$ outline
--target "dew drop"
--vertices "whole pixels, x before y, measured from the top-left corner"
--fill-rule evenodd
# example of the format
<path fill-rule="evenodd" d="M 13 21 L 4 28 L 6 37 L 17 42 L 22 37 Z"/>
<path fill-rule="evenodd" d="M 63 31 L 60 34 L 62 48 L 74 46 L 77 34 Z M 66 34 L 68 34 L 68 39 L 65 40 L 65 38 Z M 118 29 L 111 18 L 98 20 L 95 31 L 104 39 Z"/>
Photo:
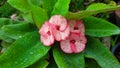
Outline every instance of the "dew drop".
<path fill-rule="evenodd" d="M 30 52 L 30 54 L 33 54 L 33 52 Z"/>
<path fill-rule="evenodd" d="M 28 59 L 26 57 L 23 62 L 26 62 Z"/>
<path fill-rule="evenodd" d="M 22 36 L 19 36 L 20 39 Z"/>
<path fill-rule="evenodd" d="M 24 63 L 21 63 L 22 66 Z"/>
<path fill-rule="evenodd" d="M 18 64 L 18 62 L 15 62 L 15 64 Z"/>

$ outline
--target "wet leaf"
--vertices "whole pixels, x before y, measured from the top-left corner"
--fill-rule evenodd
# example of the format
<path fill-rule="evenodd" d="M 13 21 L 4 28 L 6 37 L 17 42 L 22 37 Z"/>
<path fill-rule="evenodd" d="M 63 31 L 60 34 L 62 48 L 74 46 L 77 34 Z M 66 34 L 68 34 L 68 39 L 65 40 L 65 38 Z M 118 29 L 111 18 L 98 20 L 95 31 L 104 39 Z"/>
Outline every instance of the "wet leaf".
<path fill-rule="evenodd" d="M 97 39 L 90 37 L 89 36 L 87 46 L 85 50 L 85 55 L 87 58 L 91 58 L 96 60 L 99 65 L 103 68 L 120 68 L 120 64 L 113 54 L 99 41 Z"/>
<path fill-rule="evenodd" d="M 67 54 L 62 52 L 59 48 L 60 47 L 57 47 L 53 49 L 53 55 L 56 63 L 58 67 L 59 68 L 65 68 L 63 67 L 70 68 L 84 68 L 85 66 L 84 57 L 83 53 L 75 54 Z"/>
<path fill-rule="evenodd" d="M 102 3 L 99 3 L 95 4 L 93 4 L 88 6 L 87 10 L 85 10 L 73 13 L 72 12 L 68 12 L 66 15 L 67 19 L 78 19 L 76 20 L 80 19 L 93 15 L 100 13 L 111 11 L 117 10 L 120 9 L 120 5 L 114 6 L 109 5 Z M 96 6 L 96 5 L 97 5 L 97 9 Z"/>
<path fill-rule="evenodd" d="M 61 14 L 59 15 L 65 16 L 69 9 L 69 6 L 70 0 L 58 0 L 56 3 L 52 12 L 52 15 Z"/>
<path fill-rule="evenodd" d="M 0 56 L 0 68 L 22 68 L 27 67 L 32 64 L 34 63 L 46 55 L 50 48 L 51 47 L 47 47 L 42 44 L 39 39 L 39 35 L 38 32 L 31 32 L 26 34 L 21 38 L 17 39 L 9 48 L 7 51 Z"/>
<path fill-rule="evenodd" d="M 113 35 L 120 34 L 120 30 L 119 27 L 116 26 L 110 22 L 106 21 L 106 20 L 94 17 L 86 17 L 88 18 L 84 18 L 83 21 L 85 25 L 86 31 L 86 35 L 98 37 L 102 37 L 109 36 Z"/>
<path fill-rule="evenodd" d="M 24 23 L 22 22 L 18 24 L 7 25 L 3 26 L 1 30 L 4 31 L 2 33 L 8 37 L 12 38 L 13 39 L 17 39 L 21 37 L 28 32 L 31 32 L 36 30 L 36 27 L 32 25 L 34 24 L 28 23 Z"/>

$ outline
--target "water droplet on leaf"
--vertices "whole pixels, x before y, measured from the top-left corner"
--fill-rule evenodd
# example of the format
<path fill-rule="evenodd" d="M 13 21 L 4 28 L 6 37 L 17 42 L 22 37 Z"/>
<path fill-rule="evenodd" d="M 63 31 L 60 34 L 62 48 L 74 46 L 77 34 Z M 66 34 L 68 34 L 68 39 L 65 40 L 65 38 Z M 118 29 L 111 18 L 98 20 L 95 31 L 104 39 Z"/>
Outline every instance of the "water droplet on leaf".
<path fill-rule="evenodd" d="M 30 54 L 33 54 L 33 52 L 30 52 Z"/>

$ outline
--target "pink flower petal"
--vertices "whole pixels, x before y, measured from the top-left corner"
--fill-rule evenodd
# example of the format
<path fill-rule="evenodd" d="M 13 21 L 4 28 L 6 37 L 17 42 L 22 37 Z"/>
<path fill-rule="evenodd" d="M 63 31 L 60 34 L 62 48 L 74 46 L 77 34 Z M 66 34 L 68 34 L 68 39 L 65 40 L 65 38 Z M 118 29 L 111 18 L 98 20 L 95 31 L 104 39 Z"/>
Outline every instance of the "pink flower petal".
<path fill-rule="evenodd" d="M 63 52 L 64 51 L 66 53 L 73 53 L 72 49 L 71 51 L 70 42 L 69 44 L 70 40 L 69 39 L 65 39 L 67 40 L 64 40 L 60 42 L 60 46 Z"/>
<path fill-rule="evenodd" d="M 76 20 L 78 21 L 74 20 L 70 20 L 68 21 L 70 28 L 71 32 L 76 32 L 77 33 L 81 32 L 83 35 L 85 31 L 85 29 L 84 25 L 81 20 Z"/>
<path fill-rule="evenodd" d="M 69 36 L 70 30 L 68 25 L 67 28 L 63 31 L 61 31 L 57 30 L 53 25 L 52 32 L 53 30 L 53 34 L 56 40 L 59 41 L 64 40 Z"/>
<path fill-rule="evenodd" d="M 67 40 L 63 40 L 60 42 L 60 46 L 62 50 L 66 53 L 78 53 L 82 52 L 85 48 L 86 40 L 85 36 L 80 34 L 81 33 L 75 33 L 71 32 L 69 38 L 65 39 Z"/>
<path fill-rule="evenodd" d="M 59 41 L 66 39 L 69 35 L 70 31 L 68 24 L 66 19 L 60 15 L 55 15 L 51 17 L 49 21 L 51 23 L 49 24 L 53 24 L 51 25 L 53 34 L 56 40 Z"/>
<path fill-rule="evenodd" d="M 54 38 L 54 37 L 51 30 L 52 30 L 50 26 L 51 26 L 49 22 L 45 22 L 45 24 L 43 24 L 39 31 L 40 35 L 41 33 L 41 37 L 40 37 L 42 42 L 43 42 L 44 45 L 49 46 L 53 44 L 55 39 Z"/>
<path fill-rule="evenodd" d="M 55 26 L 59 27 L 59 30 L 62 31 L 66 29 L 67 25 L 67 20 L 63 17 L 60 15 L 55 15 L 51 17 L 49 21 L 50 23 L 55 25 Z"/>

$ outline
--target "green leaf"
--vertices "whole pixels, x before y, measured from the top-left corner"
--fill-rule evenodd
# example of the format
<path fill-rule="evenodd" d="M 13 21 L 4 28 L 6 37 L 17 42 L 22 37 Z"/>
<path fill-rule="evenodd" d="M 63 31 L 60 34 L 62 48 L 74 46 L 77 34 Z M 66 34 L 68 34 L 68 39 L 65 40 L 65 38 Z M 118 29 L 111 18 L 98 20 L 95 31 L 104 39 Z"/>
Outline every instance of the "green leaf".
<path fill-rule="evenodd" d="M 40 0 L 28 0 L 29 4 L 39 6 L 39 8 L 42 4 L 42 1 Z"/>
<path fill-rule="evenodd" d="M 94 3 L 96 4 L 92 4 L 88 6 L 86 10 L 97 10 L 109 8 L 112 6 L 102 3 Z M 96 7 L 97 7 L 97 8 L 96 9 Z"/>
<path fill-rule="evenodd" d="M 49 63 L 47 63 L 49 62 L 44 59 L 42 59 L 40 60 L 34 64 L 27 68 L 46 68 Z"/>
<path fill-rule="evenodd" d="M 112 11 L 120 9 L 120 5 L 116 6 L 112 6 L 100 3 L 96 4 L 93 4 L 89 6 L 87 10 L 76 12 L 77 13 L 68 12 L 66 16 L 67 19 L 79 19 L 90 16 L 91 15 L 92 15 L 105 12 Z M 99 6 L 96 6 L 97 5 Z M 94 8 L 94 9 L 93 10 L 93 8 Z"/>
<path fill-rule="evenodd" d="M 40 27 L 44 22 L 48 20 L 48 16 L 46 11 L 45 10 L 41 8 L 36 6 L 33 6 L 31 7 L 32 11 L 33 21 L 35 22 L 37 27 L 40 28 Z"/>
<path fill-rule="evenodd" d="M 22 22 L 18 24 L 8 25 L 3 26 L 1 30 L 4 31 L 2 33 L 7 36 L 13 39 L 17 39 L 21 37 L 28 32 L 31 32 L 36 30 L 35 26 L 33 24 L 29 23 L 24 23 Z"/>
<path fill-rule="evenodd" d="M 3 26 L 8 25 L 14 24 L 18 23 L 18 22 L 10 20 L 11 19 L 5 18 L 0 18 L 0 36 L 0 40 L 3 40 L 7 42 L 12 42 L 13 40 L 9 37 L 7 35 L 3 34 L 3 31 L 1 29 Z"/>
<path fill-rule="evenodd" d="M 43 23 L 48 20 L 48 16 L 46 11 L 43 9 L 37 6 L 32 5 L 31 7 L 31 11 L 30 12 L 26 12 L 23 16 L 24 17 L 26 21 L 31 22 L 35 22 L 36 25 L 39 29 Z"/>
<path fill-rule="evenodd" d="M 30 13 L 28 12 L 32 13 L 29 15 L 33 17 L 32 18 L 38 28 L 40 28 L 41 25 L 47 20 L 48 20 L 47 12 L 43 9 L 35 5 L 31 4 L 31 2 L 27 0 L 16 0 L 18 1 L 14 0 L 8 0 L 9 3 L 14 7 L 25 13 L 27 12 Z M 29 21 L 29 18 L 31 21 L 31 19 L 29 16 L 27 17 Z"/>
<path fill-rule="evenodd" d="M 1 27 L 5 25 L 12 24 L 11 20 L 7 18 L 0 18 L 0 30 L 1 28 Z"/>
<path fill-rule="evenodd" d="M 17 24 L 21 22 L 19 21 L 14 21 L 8 18 L 0 18 L 0 29 L 5 25 Z"/>
<path fill-rule="evenodd" d="M 85 61 L 86 64 L 85 65 L 86 67 L 84 68 L 101 68 L 94 59 L 90 59 L 86 58 Z"/>
<path fill-rule="evenodd" d="M 0 17 L 7 17 L 8 18 L 10 17 L 10 15 L 12 15 L 13 13 L 16 13 L 16 9 L 14 8 L 10 5 L 6 1 L 4 5 L 0 6 Z M 0 2 L 0 5 L 2 2 Z M 2 1 L 2 0 L 1 0 Z M 7 10 L 7 11 L 6 11 Z"/>
<path fill-rule="evenodd" d="M 8 0 L 7 2 L 14 7 L 19 10 L 23 12 L 29 11 L 30 10 L 30 6 L 28 2 L 28 0 Z"/>
<path fill-rule="evenodd" d="M 32 16 L 32 13 L 30 12 L 24 12 L 26 13 L 22 14 L 23 17 L 25 22 L 29 22 L 34 24 Z"/>
<path fill-rule="evenodd" d="M 26 34 L 21 38 L 17 39 L 9 48 L 7 51 L 0 56 L 0 68 L 23 68 L 27 67 L 32 64 L 34 63 L 46 55 L 50 48 L 51 47 L 47 47 L 42 44 L 39 39 L 39 35 L 38 32 L 31 32 Z"/>
<path fill-rule="evenodd" d="M 94 38 L 90 37 L 89 39 L 88 37 L 88 41 L 87 46 L 85 50 L 85 55 L 87 58 L 91 58 L 96 60 L 99 65 L 103 68 L 120 68 L 120 64 L 115 57 L 114 55 L 113 57 L 113 55 L 101 42 Z"/>
<path fill-rule="evenodd" d="M 113 35 L 120 34 L 120 30 L 119 27 L 118 27 L 111 23 L 103 19 L 98 18 L 94 17 L 86 17 L 88 18 L 84 18 L 83 21 L 85 25 L 86 31 L 86 35 L 98 37 L 102 37 L 109 36 Z"/>
<path fill-rule="evenodd" d="M 59 15 L 65 16 L 69 9 L 69 6 L 70 0 L 58 0 L 56 3 L 52 12 L 52 15 L 61 14 Z"/>
<path fill-rule="evenodd" d="M 42 0 L 42 4 L 43 8 L 47 11 L 48 15 L 50 16 L 54 6 L 57 0 Z"/>
<path fill-rule="evenodd" d="M 2 40 L 8 42 L 12 42 L 13 40 L 13 39 L 4 34 L 4 32 L 0 30 L 0 40 Z"/>
<path fill-rule="evenodd" d="M 33 64 L 26 68 L 46 68 L 48 66 L 49 62 L 47 61 L 49 57 L 49 54 L 46 55 L 42 58 Z"/>
<path fill-rule="evenodd" d="M 61 47 L 55 47 L 57 48 L 53 48 L 53 55 L 56 63 L 58 67 L 59 68 L 65 68 L 63 67 L 68 68 L 85 68 L 84 56 L 83 53 L 75 54 L 69 54 L 63 53 L 59 48 Z"/>

